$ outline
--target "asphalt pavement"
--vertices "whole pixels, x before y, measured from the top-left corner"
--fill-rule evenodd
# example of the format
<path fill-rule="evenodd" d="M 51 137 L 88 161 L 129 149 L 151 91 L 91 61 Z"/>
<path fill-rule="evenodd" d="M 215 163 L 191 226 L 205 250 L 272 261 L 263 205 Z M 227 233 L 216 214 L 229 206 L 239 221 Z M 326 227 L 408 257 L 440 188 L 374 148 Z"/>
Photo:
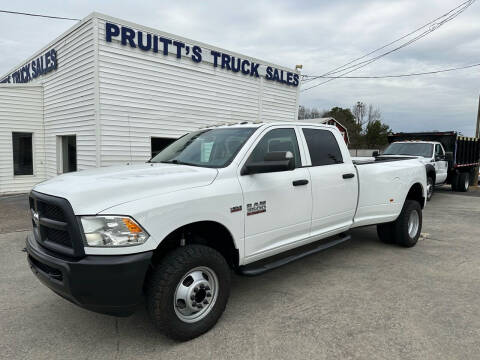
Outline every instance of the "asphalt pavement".
<path fill-rule="evenodd" d="M 360 228 L 352 232 L 352 240 L 324 252 L 311 256 L 258 277 L 249 278 L 234 275 L 230 300 L 224 315 L 210 332 L 189 342 L 179 343 L 169 340 L 154 329 L 142 305 L 130 318 L 116 318 L 93 313 L 79 308 L 54 294 L 37 280 L 28 267 L 23 249 L 26 232 L 22 231 L 30 226 L 26 198 L 0 198 L 0 353 L 1 359 L 302 359 L 480 359 L 480 198 L 474 193 L 468 195 L 439 190 L 424 211 L 423 235 L 416 247 L 409 249 L 383 244 L 377 240 L 375 227 Z"/>

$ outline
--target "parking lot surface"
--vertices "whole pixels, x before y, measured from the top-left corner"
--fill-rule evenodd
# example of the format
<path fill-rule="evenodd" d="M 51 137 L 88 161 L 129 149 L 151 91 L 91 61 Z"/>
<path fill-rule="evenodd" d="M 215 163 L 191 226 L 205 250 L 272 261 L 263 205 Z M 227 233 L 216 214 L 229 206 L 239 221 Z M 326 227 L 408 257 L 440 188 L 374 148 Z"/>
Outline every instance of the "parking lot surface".
<path fill-rule="evenodd" d="M 26 263 L 26 255 L 22 251 L 29 220 L 25 197 L 12 202 L 0 199 L 0 353 L 2 359 L 293 359 L 478 359 L 480 355 L 480 200 L 476 192 L 468 195 L 439 190 L 424 211 L 423 236 L 415 248 L 406 249 L 380 243 L 374 226 L 353 230 L 351 241 L 257 277 L 250 278 L 233 275 L 231 297 L 225 313 L 216 326 L 208 333 L 187 343 L 174 342 L 157 333 L 148 318 L 143 306 L 130 318 L 116 318 L 97 314 L 78 308 L 51 292 L 34 277 Z"/>

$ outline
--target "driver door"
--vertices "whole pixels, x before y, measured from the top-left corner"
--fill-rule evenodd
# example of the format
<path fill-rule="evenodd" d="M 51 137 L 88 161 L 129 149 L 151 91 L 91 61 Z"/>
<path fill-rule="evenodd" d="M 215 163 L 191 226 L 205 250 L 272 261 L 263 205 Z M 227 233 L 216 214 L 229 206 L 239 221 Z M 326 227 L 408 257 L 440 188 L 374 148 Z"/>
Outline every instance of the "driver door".
<path fill-rule="evenodd" d="M 309 236 L 311 220 L 312 201 L 310 177 L 307 169 L 302 167 L 301 154 L 297 139 L 297 131 L 295 127 L 278 127 L 267 129 L 253 147 L 245 162 L 241 164 L 239 171 L 239 180 L 243 191 L 245 215 L 245 252 L 247 263 L 284 251 L 286 247 L 295 247 L 297 242 Z M 268 152 L 276 151 L 289 151 L 293 154 L 295 162 L 295 170 L 281 171 L 248 175 L 240 175 L 240 170 L 244 164 L 250 161 L 254 162 L 263 160 Z"/>
<path fill-rule="evenodd" d="M 440 144 L 436 144 L 435 147 L 434 158 L 435 156 L 435 163 L 434 163 L 436 175 L 436 179 L 435 183 L 438 184 L 443 184 L 446 180 L 448 172 L 448 162 L 445 158 L 445 154 L 443 148 Z"/>

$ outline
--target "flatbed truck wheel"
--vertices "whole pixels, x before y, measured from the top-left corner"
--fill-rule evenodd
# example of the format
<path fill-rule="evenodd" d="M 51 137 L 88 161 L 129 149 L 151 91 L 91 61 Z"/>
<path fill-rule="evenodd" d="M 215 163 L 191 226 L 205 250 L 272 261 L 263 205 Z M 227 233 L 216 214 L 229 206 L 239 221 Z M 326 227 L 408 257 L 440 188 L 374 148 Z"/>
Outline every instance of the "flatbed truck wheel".
<path fill-rule="evenodd" d="M 174 340 L 185 341 L 199 336 L 212 328 L 225 310 L 230 291 L 230 268 L 222 255 L 212 248 L 202 245 L 193 244 L 175 249 L 164 257 L 155 269 L 147 286 L 147 309 L 150 316 L 157 328 L 166 335 Z"/>
<path fill-rule="evenodd" d="M 430 201 L 432 196 L 433 196 L 434 188 L 434 181 L 432 177 L 428 177 L 427 180 L 427 201 Z"/>
<path fill-rule="evenodd" d="M 454 174 L 451 179 L 451 190 L 455 192 L 459 190 L 457 189 L 458 185 L 459 176 L 458 174 Z"/>
<path fill-rule="evenodd" d="M 470 174 L 467 172 L 463 172 L 459 174 L 458 179 L 457 187 L 457 191 L 463 192 L 467 192 L 470 184 Z"/>

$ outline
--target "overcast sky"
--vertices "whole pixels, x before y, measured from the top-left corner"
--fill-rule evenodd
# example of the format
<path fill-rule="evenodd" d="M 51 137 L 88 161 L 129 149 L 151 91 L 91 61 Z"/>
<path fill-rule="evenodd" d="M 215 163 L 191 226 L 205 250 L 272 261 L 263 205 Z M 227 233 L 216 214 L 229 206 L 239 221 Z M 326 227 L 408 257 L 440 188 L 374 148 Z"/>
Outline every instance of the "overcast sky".
<path fill-rule="evenodd" d="M 379 47 L 417 28 L 460 4 L 463 0 L 407 0 L 269 1 L 244 1 L 240 2 L 214 1 L 85 1 L 44 0 L 34 1 L 3 2 L 0 8 L 4 10 L 32 12 L 69 17 L 82 18 L 95 11 L 190 38 L 292 68 L 297 64 L 303 64 L 303 74 L 321 74 Z M 358 100 L 380 108 L 384 121 L 395 131 L 444 130 L 456 130 L 470 136 L 474 134 L 478 103 L 480 67 L 455 72 L 411 78 L 373 80 L 339 79 L 300 94 L 300 104 L 325 110 L 335 106 L 350 107 Z M 480 63 L 480 3 L 474 3 L 464 13 L 413 45 L 392 54 L 350 75 L 381 75 L 428 71 Z M 0 75 L 5 73 L 73 25 L 73 21 L 53 20 L 14 15 L 0 14 Z"/>

